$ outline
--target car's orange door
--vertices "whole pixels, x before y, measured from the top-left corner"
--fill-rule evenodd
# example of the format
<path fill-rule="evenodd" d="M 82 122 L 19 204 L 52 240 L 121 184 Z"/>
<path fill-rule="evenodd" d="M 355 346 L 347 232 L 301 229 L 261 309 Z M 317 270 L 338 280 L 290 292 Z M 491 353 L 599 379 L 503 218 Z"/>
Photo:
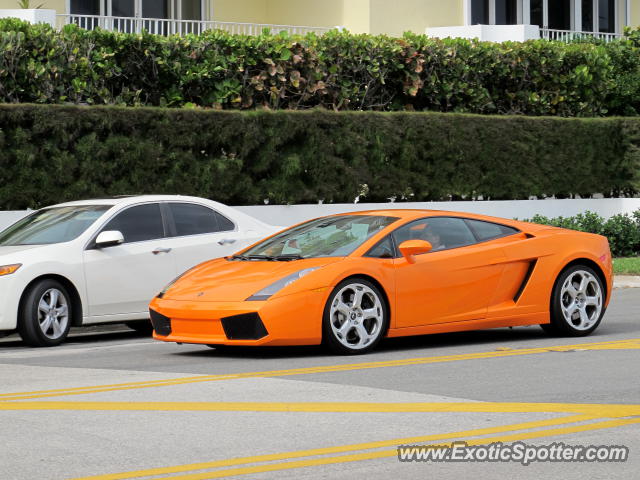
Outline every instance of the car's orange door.
<path fill-rule="evenodd" d="M 423 239 L 429 241 L 435 247 L 432 252 L 414 257 L 415 263 L 410 263 L 403 257 L 395 258 L 396 290 L 396 304 L 393 324 L 395 328 L 401 328 L 485 318 L 489 303 L 500 282 L 506 258 L 501 242 L 478 243 L 463 219 L 443 217 L 432 217 L 415 222 L 399 229 L 394 235 L 397 246 L 407 239 Z"/>

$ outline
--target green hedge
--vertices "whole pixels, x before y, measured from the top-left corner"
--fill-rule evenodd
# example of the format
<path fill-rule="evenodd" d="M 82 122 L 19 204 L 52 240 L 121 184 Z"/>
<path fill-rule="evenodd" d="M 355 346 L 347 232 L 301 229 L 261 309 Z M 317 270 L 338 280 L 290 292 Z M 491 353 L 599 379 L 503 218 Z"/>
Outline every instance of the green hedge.
<path fill-rule="evenodd" d="M 602 217 L 592 212 L 586 212 L 573 217 L 565 217 L 549 218 L 542 216 L 536 216 L 531 221 L 537 223 L 565 228 L 602 235 L 608 237 L 612 253 L 614 257 L 623 257 L 640 256 L 640 210 L 638 210 L 631 215 L 625 214 L 616 215 L 606 220 Z"/>
<path fill-rule="evenodd" d="M 534 196 L 588 196 L 596 192 L 617 196 L 640 191 L 640 120 L 629 118 L 577 119 L 425 113 L 329 112 L 317 110 L 304 112 L 228 112 L 179 109 L 13 105 L 0 105 L 0 209 L 34 208 L 62 201 L 107 195 L 156 193 L 189 194 L 211 198 L 230 204 L 350 202 L 364 193 L 360 201 L 385 202 L 390 198 L 415 201 L 471 199 L 524 199 Z"/>
<path fill-rule="evenodd" d="M 69 25 L 60 33 L 45 25 L 34 26 L 12 19 L 0 21 L 0 103 L 68 103 L 98 105 L 157 106 L 181 107 L 194 105 L 219 109 L 304 109 L 319 107 L 334 110 L 405 110 L 492 114 L 577 116 L 634 115 L 640 110 L 640 43 L 636 32 L 628 40 L 606 44 L 595 42 L 559 43 L 545 40 L 499 44 L 458 39 L 438 40 L 410 33 L 401 38 L 332 32 L 322 36 L 291 37 L 287 35 L 240 36 L 211 30 L 199 36 L 169 37 L 88 31 Z"/>

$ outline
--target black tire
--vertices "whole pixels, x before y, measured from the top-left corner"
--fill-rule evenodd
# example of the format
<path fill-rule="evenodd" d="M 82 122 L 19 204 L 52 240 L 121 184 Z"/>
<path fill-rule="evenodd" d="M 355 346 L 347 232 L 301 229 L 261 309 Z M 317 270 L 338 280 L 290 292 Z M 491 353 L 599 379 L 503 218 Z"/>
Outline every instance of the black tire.
<path fill-rule="evenodd" d="M 144 320 L 142 321 L 134 321 L 126 322 L 125 325 L 131 329 L 139 333 L 147 335 L 152 335 L 153 331 L 153 326 L 149 320 Z"/>
<path fill-rule="evenodd" d="M 542 329 L 550 335 L 570 337 L 584 337 L 590 335 L 599 327 L 606 310 L 604 303 L 606 295 L 605 289 L 600 277 L 592 268 L 585 265 L 574 265 L 561 272 L 556 281 L 553 289 L 550 304 L 551 323 L 541 325 Z M 573 299 L 570 292 L 563 292 L 563 287 L 570 277 L 572 285 L 576 286 L 574 280 L 579 280 L 584 277 L 587 284 L 585 293 L 580 292 Z M 577 304 L 585 306 L 586 317 L 582 317 L 579 311 L 575 311 L 568 319 L 562 308 Z M 589 298 L 595 298 L 599 296 L 600 300 L 600 305 L 585 305 Z"/>
<path fill-rule="evenodd" d="M 72 298 L 64 285 L 53 279 L 43 279 L 30 286 L 24 295 L 19 309 L 18 332 L 25 343 L 33 347 L 50 347 L 59 345 L 66 340 L 72 323 L 73 315 L 73 309 Z M 54 300 L 52 296 L 54 291 L 58 292 L 58 299 L 55 303 L 58 307 L 51 309 L 51 315 L 56 317 L 57 330 L 53 328 L 54 320 L 47 322 L 47 315 L 39 308 L 41 300 L 49 304 Z M 62 305 L 66 306 L 66 319 L 62 313 Z M 48 325 L 46 332 L 42 330 Z"/>
<path fill-rule="evenodd" d="M 327 301 L 323 315 L 323 344 L 336 353 L 344 355 L 358 355 L 367 353 L 374 349 L 385 336 L 389 325 L 389 307 L 385 297 L 378 287 L 367 279 L 355 277 L 344 280 L 334 288 Z M 357 289 L 363 292 L 362 300 L 359 305 L 351 305 L 349 309 L 349 317 L 337 313 L 332 317 L 332 308 L 339 296 L 349 295 L 349 288 Z M 343 337 L 337 331 L 337 325 L 342 321 L 340 326 L 344 326 L 346 322 L 351 322 L 351 327 Z M 372 307 L 366 310 L 375 310 L 378 316 L 374 318 L 366 318 L 366 315 L 358 315 L 364 312 L 363 306 Z M 366 343 L 363 342 L 357 331 L 364 326 Z M 349 298 L 355 298 L 355 290 L 354 296 Z"/>

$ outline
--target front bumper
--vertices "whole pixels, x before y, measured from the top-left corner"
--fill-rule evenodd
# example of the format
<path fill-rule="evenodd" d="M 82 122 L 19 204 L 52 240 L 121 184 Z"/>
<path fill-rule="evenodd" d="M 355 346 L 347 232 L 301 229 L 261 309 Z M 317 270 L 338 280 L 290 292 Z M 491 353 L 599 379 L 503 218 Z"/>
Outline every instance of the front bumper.
<path fill-rule="evenodd" d="M 274 346 L 315 345 L 320 343 L 322 338 L 322 317 L 328 289 L 322 289 L 268 300 L 263 302 L 208 302 L 180 301 L 156 298 L 151 302 L 150 309 L 157 314 L 155 323 L 159 328 L 154 329 L 154 338 L 162 341 L 182 343 L 222 345 L 253 346 Z"/>
<path fill-rule="evenodd" d="M 20 283 L 14 275 L 18 275 L 16 274 L 0 277 L 0 331 L 11 331 L 17 329 L 17 318 L 19 301 L 23 290 Z"/>

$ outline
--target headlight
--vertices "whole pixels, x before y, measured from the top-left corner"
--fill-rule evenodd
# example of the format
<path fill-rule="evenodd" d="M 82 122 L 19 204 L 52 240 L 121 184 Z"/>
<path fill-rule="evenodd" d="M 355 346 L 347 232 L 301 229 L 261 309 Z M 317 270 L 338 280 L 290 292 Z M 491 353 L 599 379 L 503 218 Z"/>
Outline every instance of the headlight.
<path fill-rule="evenodd" d="M 247 301 L 263 301 L 267 300 L 282 289 L 319 268 L 320 267 L 315 267 L 302 270 L 283 278 L 272 284 L 248 298 Z"/>
<path fill-rule="evenodd" d="M 23 264 L 12 264 L 14 265 L 10 265 L 0 266 L 0 276 L 3 276 L 10 275 L 16 272 L 22 265 Z"/>

